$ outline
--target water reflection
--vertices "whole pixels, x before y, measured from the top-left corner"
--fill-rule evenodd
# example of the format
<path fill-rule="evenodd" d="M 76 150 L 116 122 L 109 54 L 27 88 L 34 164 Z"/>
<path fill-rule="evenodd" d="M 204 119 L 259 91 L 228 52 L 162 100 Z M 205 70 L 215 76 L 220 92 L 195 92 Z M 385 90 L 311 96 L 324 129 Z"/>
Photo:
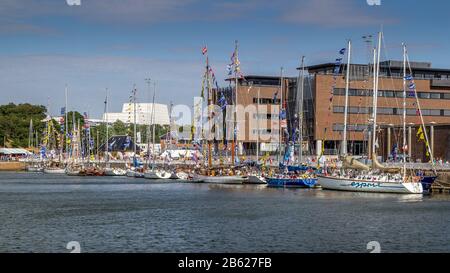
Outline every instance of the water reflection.
<path fill-rule="evenodd" d="M 85 252 L 367 252 L 366 245 L 368 241 L 379 241 L 384 252 L 450 252 L 450 231 L 450 195 L 408 195 L 344 192 L 314 189 L 268 188 L 264 185 L 239 185 L 197 184 L 119 177 L 73 177 L 32 174 L 1 174 L 0 182 L 0 252 L 39 252 L 66 252 L 65 245 L 70 241 L 80 241 Z"/>

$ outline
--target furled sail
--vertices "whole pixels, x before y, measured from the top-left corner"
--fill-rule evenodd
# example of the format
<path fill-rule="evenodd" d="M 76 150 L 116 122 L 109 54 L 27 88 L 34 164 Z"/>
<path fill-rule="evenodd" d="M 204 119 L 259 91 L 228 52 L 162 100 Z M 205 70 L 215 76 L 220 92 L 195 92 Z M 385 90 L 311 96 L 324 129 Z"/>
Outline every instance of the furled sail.
<path fill-rule="evenodd" d="M 346 168 L 360 170 L 366 171 L 370 170 L 370 167 L 360 162 L 355 158 L 350 156 L 345 156 L 343 159 L 343 166 Z"/>
<path fill-rule="evenodd" d="M 372 155 L 372 167 L 373 169 L 377 169 L 386 172 L 394 173 L 396 172 L 400 172 L 401 170 L 401 168 L 397 167 L 388 167 L 384 166 L 379 162 L 377 158 L 377 154 L 374 152 Z"/>

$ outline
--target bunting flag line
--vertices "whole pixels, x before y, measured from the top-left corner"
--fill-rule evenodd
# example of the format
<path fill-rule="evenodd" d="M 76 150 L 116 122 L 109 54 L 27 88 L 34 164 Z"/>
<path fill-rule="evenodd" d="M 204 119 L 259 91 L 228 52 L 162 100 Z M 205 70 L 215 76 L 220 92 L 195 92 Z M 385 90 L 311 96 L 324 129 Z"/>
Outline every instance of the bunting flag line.
<path fill-rule="evenodd" d="M 416 85 L 412 76 L 413 75 L 406 75 L 405 78 L 405 80 L 409 82 L 407 85 L 408 85 L 409 91 L 408 96 L 410 97 L 414 97 L 415 95 L 416 89 Z"/>

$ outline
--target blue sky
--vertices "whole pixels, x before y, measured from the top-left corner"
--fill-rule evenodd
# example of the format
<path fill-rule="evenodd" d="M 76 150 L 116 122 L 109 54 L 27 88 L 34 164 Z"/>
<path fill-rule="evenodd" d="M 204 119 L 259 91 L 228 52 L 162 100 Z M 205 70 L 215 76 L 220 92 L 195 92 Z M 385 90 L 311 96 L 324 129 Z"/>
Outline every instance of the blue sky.
<path fill-rule="evenodd" d="M 68 6 L 65 0 L 1 0 L 0 5 L 0 104 L 28 102 L 46 105 L 50 102 L 50 109 L 55 115 L 64 104 L 64 88 L 67 83 L 69 90 L 69 110 L 75 109 L 81 112 L 89 112 L 92 117 L 101 117 L 106 88 L 110 88 L 111 99 L 110 111 L 120 111 L 122 103 L 127 102 L 132 86 L 136 84 L 140 101 L 148 101 L 150 96 L 144 79 L 149 77 L 157 82 L 157 102 L 192 105 L 193 97 L 200 94 L 204 60 L 200 50 L 204 45 L 208 46 L 210 61 L 217 77 L 225 86 L 226 65 L 234 48 L 234 40 L 239 40 L 240 58 L 242 71 L 246 74 L 279 75 L 282 65 L 286 75 L 296 76 L 300 58 L 305 55 L 308 64 L 334 61 L 338 50 L 346 45 L 346 39 L 353 39 L 355 62 L 368 62 L 367 45 L 361 37 L 368 34 L 376 35 L 382 25 L 385 35 L 385 46 L 383 50 L 383 59 L 401 59 L 401 43 L 405 41 L 409 45 L 410 60 L 431 61 L 434 67 L 450 68 L 449 39 L 448 30 L 450 23 L 447 13 L 450 8 L 448 1 L 411 1 L 381 0 L 381 6 L 368 6 L 365 0 L 243 0 L 239 1 L 211 0 L 81 0 L 81 6 Z"/>

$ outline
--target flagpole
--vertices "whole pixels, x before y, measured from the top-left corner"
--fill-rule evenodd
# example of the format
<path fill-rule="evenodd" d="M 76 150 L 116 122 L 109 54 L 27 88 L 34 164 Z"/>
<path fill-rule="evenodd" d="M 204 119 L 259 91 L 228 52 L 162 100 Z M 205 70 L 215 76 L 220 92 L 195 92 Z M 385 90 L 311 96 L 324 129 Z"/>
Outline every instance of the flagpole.
<path fill-rule="evenodd" d="M 68 114 L 68 110 L 67 106 L 68 104 L 67 100 L 68 92 L 67 84 L 66 83 L 65 92 L 65 124 L 65 137 L 63 138 L 65 141 L 66 153 L 68 153 L 67 135 L 68 131 L 68 120 L 67 122 Z"/>

